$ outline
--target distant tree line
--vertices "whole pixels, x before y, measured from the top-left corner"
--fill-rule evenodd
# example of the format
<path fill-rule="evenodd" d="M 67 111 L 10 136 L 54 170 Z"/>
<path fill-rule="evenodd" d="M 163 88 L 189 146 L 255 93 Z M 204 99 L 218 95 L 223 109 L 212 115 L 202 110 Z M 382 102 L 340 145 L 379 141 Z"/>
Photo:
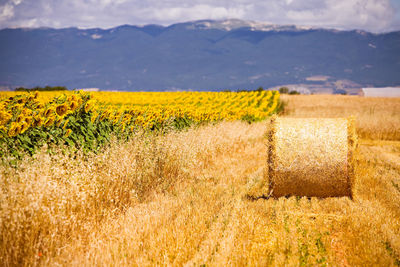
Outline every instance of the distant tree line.
<path fill-rule="evenodd" d="M 348 94 L 346 90 L 342 89 L 335 89 L 333 92 L 333 94 L 347 95 Z"/>
<path fill-rule="evenodd" d="M 300 94 L 301 93 L 295 90 L 291 90 L 290 92 L 288 87 L 280 87 L 279 91 L 281 95 L 282 94 L 297 95 L 298 95 Z"/>
<path fill-rule="evenodd" d="M 241 89 L 236 90 L 236 92 L 255 92 L 253 91 L 257 92 L 261 92 L 265 90 L 264 88 L 260 86 L 261 87 L 259 87 L 256 89 L 251 90 Z"/>
<path fill-rule="evenodd" d="M 281 95 L 282 94 L 297 95 L 298 95 L 300 94 L 301 93 L 295 90 L 289 90 L 289 88 L 287 87 L 280 87 L 279 91 Z M 239 89 L 235 91 L 228 89 L 223 90 L 223 92 L 249 92 L 253 91 L 260 92 L 267 90 L 260 86 L 256 89 L 250 90 L 243 89 Z"/>
<path fill-rule="evenodd" d="M 27 92 L 36 91 L 62 91 L 69 90 L 64 86 L 50 86 L 40 87 L 38 86 L 33 88 L 29 88 L 21 87 L 15 88 L 15 91 L 23 91 Z"/>
<path fill-rule="evenodd" d="M 264 87 L 260 87 L 262 86 L 258 87 L 257 89 L 250 89 L 252 90 L 244 89 L 238 89 L 234 91 L 229 89 L 226 89 L 222 91 L 225 92 L 260 92 L 268 90 L 263 88 Z"/>
<path fill-rule="evenodd" d="M 253 88 L 253 90 L 243 89 L 239 89 L 235 90 L 227 89 L 222 90 L 222 92 L 251 92 L 256 91 L 258 92 L 263 91 L 265 90 L 261 87 L 258 87 L 260 88 L 254 90 Z"/>

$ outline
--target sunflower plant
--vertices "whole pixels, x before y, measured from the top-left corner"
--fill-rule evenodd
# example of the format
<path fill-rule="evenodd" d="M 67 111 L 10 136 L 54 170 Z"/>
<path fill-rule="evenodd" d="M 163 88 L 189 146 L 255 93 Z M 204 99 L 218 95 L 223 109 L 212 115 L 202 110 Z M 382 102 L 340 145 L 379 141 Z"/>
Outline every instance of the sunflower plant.
<path fill-rule="evenodd" d="M 5 92 L 0 95 L 0 154 L 3 160 L 10 157 L 18 159 L 24 154 L 34 154 L 37 149 L 45 144 L 52 145 L 64 145 L 73 149 L 80 149 L 84 151 L 97 151 L 109 141 L 112 135 L 118 138 L 129 138 L 131 132 L 139 129 L 161 132 L 184 129 L 191 125 L 228 120 L 260 121 L 282 109 L 278 91 L 223 92 L 149 92 L 129 93 L 99 92 L 90 94 L 78 91 L 70 92 L 62 92 L 33 92 L 26 94 L 11 92 Z"/>
<path fill-rule="evenodd" d="M 81 149 L 85 151 L 97 151 L 100 146 L 109 141 L 111 132 L 117 132 L 109 117 L 97 121 L 96 101 L 92 100 L 90 95 L 78 92 L 70 96 L 65 95 L 57 96 L 47 103 L 43 103 L 37 100 L 39 94 L 35 93 L 26 95 L 19 95 L 8 98 L 0 102 L 0 154 L 3 159 L 20 159 L 22 155 L 27 153 L 33 155 L 37 149 L 45 144 L 52 144 L 57 145 L 62 144 L 72 148 Z"/>

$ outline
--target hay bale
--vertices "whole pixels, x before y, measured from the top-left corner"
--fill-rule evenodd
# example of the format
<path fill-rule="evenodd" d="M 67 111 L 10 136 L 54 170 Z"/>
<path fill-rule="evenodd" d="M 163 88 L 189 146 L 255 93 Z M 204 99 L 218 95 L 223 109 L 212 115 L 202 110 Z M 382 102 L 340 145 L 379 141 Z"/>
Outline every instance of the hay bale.
<path fill-rule="evenodd" d="M 354 122 L 354 118 L 325 119 L 319 118 L 282 118 L 272 117 L 270 123 L 268 137 L 268 158 L 269 184 L 272 196 L 276 197 L 287 196 L 331 197 L 342 196 L 347 196 L 352 197 L 352 189 L 354 173 L 354 161 L 353 157 L 355 148 L 357 143 Z"/>

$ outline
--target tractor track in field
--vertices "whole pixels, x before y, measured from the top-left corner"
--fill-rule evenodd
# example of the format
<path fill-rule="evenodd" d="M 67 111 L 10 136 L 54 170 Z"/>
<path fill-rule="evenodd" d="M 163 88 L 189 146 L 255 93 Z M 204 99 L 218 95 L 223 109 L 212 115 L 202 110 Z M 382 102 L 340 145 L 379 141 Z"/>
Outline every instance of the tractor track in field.
<path fill-rule="evenodd" d="M 209 230 L 206 234 L 199 247 L 198 251 L 189 261 L 184 264 L 184 266 L 200 266 L 203 264 L 216 261 L 223 259 L 223 257 L 220 252 L 228 247 L 225 245 L 229 244 L 228 239 L 235 235 L 235 228 L 232 227 L 232 217 L 235 213 L 237 204 L 236 205 L 231 202 L 225 206 L 217 216 L 217 218 L 212 224 Z"/>

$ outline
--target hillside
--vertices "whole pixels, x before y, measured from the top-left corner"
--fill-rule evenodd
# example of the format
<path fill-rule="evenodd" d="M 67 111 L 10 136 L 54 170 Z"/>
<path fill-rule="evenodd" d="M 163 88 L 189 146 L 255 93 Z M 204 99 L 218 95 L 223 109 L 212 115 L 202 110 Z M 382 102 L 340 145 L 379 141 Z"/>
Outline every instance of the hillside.
<path fill-rule="evenodd" d="M 300 84 L 313 85 L 313 91 L 358 88 L 362 86 L 388 86 L 400 84 L 400 32 L 374 34 L 362 31 L 346 31 L 294 26 L 283 26 L 235 20 L 224 21 L 199 21 L 175 24 L 169 26 L 151 25 L 139 26 L 125 25 L 109 29 L 79 29 L 75 28 L 57 29 L 46 28 L 28 29 L 0 29 L 0 86 L 12 88 L 18 86 L 28 87 L 50 85 L 62 85 L 71 88 L 93 88 L 133 91 L 142 90 L 190 90 L 255 89 L 259 86 L 270 87 L 288 84 Z"/>

